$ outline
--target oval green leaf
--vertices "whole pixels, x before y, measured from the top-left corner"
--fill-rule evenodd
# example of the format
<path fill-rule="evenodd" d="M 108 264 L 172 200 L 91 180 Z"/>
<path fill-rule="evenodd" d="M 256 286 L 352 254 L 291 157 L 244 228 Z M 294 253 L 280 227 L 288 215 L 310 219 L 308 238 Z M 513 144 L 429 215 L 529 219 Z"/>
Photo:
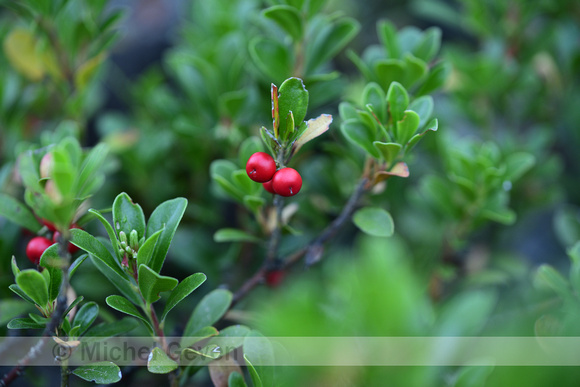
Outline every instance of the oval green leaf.
<path fill-rule="evenodd" d="M 393 220 L 389 212 L 381 208 L 375 207 L 365 207 L 355 212 L 353 216 L 353 221 L 360 230 L 372 236 L 385 237 L 393 236 L 394 231 L 394 225 Z"/>

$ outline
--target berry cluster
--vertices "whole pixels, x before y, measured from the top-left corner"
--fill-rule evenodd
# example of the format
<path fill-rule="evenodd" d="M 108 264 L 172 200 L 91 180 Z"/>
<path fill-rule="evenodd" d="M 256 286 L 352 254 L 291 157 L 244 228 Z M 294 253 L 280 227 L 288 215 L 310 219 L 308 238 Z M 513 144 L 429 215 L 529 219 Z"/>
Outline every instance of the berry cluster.
<path fill-rule="evenodd" d="M 52 240 L 46 237 L 42 236 L 37 236 L 31 239 L 28 244 L 26 248 L 26 254 L 29 260 L 34 264 L 38 265 L 41 257 L 45 250 L 55 243 L 58 243 L 61 234 L 57 231 L 54 225 L 50 222 L 46 220 L 42 219 L 41 223 L 48 228 L 49 232 L 52 233 Z M 74 245 L 70 243 L 68 245 L 68 250 L 70 254 L 73 254 L 80 249 Z M 77 224 L 72 224 L 70 228 L 80 228 Z"/>
<path fill-rule="evenodd" d="M 286 167 L 278 169 L 275 160 L 268 154 L 264 152 L 257 152 L 250 157 L 246 165 L 246 171 L 248 175 L 253 181 L 261 183 L 266 190 L 271 193 L 287 197 L 296 195 L 300 190 L 302 186 L 302 179 L 300 175 L 295 169 Z"/>

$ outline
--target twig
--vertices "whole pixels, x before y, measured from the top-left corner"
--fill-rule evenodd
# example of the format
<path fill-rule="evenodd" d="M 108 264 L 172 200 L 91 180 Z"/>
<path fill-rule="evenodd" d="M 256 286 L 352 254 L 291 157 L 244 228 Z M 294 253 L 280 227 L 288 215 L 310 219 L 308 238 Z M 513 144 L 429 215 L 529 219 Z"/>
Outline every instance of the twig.
<path fill-rule="evenodd" d="M 282 214 L 284 203 L 283 198 L 279 195 L 274 195 L 273 204 L 275 208 L 275 226 L 271 234 L 268 246 L 268 249 L 264 265 L 269 265 L 275 260 L 281 236 L 281 224 Z"/>
<path fill-rule="evenodd" d="M 59 243 L 59 255 L 64 258 L 65 262 L 62 278 L 62 283 L 59 295 L 57 299 L 57 306 L 51 317 L 51 319 L 46 326 L 40 339 L 27 353 L 9 372 L 4 375 L 0 381 L 0 386 L 5 387 L 9 385 L 22 375 L 24 370 L 39 354 L 49 338 L 57 334 L 57 328 L 60 324 L 67 306 L 67 295 L 69 282 L 68 279 L 68 270 L 70 259 L 70 255 L 68 252 L 68 238 L 61 236 Z"/>
<path fill-rule="evenodd" d="M 286 270 L 301 260 L 305 255 L 310 254 L 314 256 L 320 257 L 323 244 L 333 237 L 351 216 L 362 196 L 367 190 L 368 179 L 366 177 L 361 179 L 339 216 L 328 226 L 313 240 L 306 246 L 282 260 L 282 270 Z M 262 267 L 239 288 L 234 294 L 230 309 L 234 306 L 252 290 L 263 282 L 266 275 L 270 268 L 263 264 Z"/>

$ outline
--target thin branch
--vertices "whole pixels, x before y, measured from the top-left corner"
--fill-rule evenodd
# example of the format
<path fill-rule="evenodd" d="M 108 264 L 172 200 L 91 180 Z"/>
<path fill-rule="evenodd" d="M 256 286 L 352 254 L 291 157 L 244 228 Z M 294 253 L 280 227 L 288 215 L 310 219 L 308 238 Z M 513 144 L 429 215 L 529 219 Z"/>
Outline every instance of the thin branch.
<path fill-rule="evenodd" d="M 335 236 L 339 230 L 350 218 L 363 195 L 367 190 L 368 180 L 366 177 L 361 179 L 339 216 L 328 226 L 313 240 L 306 246 L 282 260 L 282 269 L 286 270 L 298 262 L 306 255 L 308 264 L 314 263 L 319 260 L 322 254 L 323 244 Z M 270 268 L 263 264 L 262 267 L 239 288 L 234 294 L 231 306 L 230 308 L 234 306 L 252 290 L 263 282 L 266 275 Z"/>
<path fill-rule="evenodd" d="M 4 375 L 0 381 L 0 386 L 5 387 L 9 385 L 22 375 L 25 369 L 39 354 L 49 338 L 57 334 L 57 327 L 61 324 L 67 305 L 67 295 L 69 283 L 68 278 L 68 270 L 70 259 L 70 255 L 68 251 L 68 238 L 61 236 L 59 243 L 59 255 L 64 259 L 65 263 L 62 275 L 62 283 L 59 295 L 57 298 L 57 304 L 56 308 L 52 314 L 51 319 L 46 326 L 40 339 L 27 353 L 9 372 Z"/>
<path fill-rule="evenodd" d="M 281 229 L 282 213 L 284 204 L 284 200 L 282 196 L 278 195 L 274 195 L 273 204 L 275 208 L 275 226 L 272 232 L 269 240 L 268 249 L 265 260 L 264 265 L 269 265 L 275 260 L 281 236 Z"/>

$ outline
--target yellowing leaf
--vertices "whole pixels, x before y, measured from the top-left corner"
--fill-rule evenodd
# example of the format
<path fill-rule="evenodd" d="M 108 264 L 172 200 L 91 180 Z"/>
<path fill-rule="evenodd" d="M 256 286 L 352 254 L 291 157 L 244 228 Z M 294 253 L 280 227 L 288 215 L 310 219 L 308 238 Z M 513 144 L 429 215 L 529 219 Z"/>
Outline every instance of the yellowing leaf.
<path fill-rule="evenodd" d="M 294 145 L 294 152 L 297 152 L 304 144 L 326 132 L 329 128 L 329 126 L 332 122 L 332 116 L 328 114 L 323 114 L 318 117 L 307 121 L 307 127 L 305 130 L 295 142 Z"/>
<path fill-rule="evenodd" d="M 376 184 L 391 177 L 396 176 L 400 177 L 405 178 L 409 176 L 409 170 L 407 164 L 403 162 L 399 162 L 389 171 L 379 171 L 375 173 L 374 178 L 374 184 Z"/>
<path fill-rule="evenodd" d="M 36 48 L 36 39 L 30 31 L 22 28 L 15 28 L 4 40 L 3 45 L 4 51 L 12 67 L 32 81 L 39 81 L 44 77 L 46 70 L 42 57 Z"/>

